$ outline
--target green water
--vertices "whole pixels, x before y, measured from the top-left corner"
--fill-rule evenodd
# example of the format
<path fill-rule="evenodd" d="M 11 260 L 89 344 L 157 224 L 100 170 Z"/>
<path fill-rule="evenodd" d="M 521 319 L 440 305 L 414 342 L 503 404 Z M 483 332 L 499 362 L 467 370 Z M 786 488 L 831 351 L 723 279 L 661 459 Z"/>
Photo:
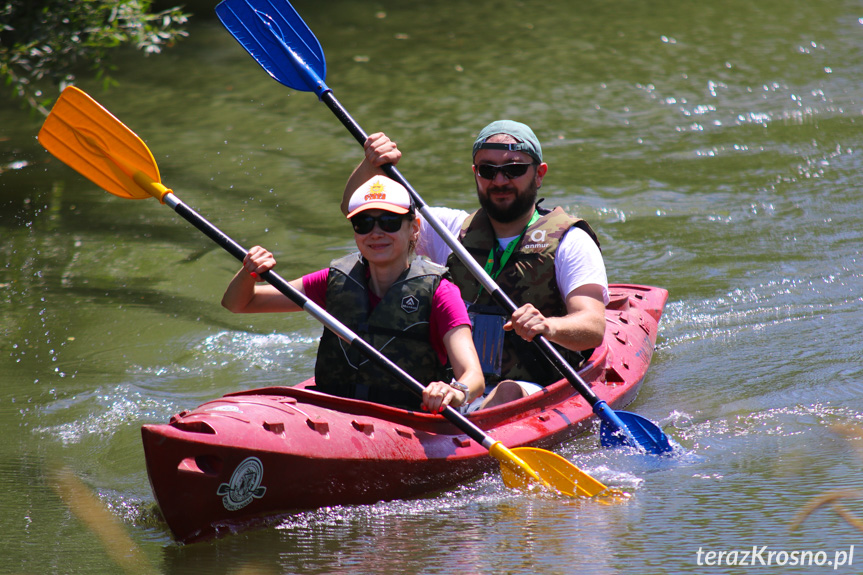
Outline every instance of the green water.
<path fill-rule="evenodd" d="M 109 196 L 52 158 L 34 138 L 42 122 L 0 98 L 0 482 L 0 573 L 121 573 L 105 543 L 56 492 L 55 470 L 69 469 L 120 523 L 145 567 L 159 573 L 860 573 L 863 536 L 828 506 L 815 511 L 792 533 L 790 523 L 812 498 L 832 490 L 858 488 L 863 459 L 834 426 L 863 426 L 860 259 L 863 85 L 863 9 L 854 1 L 614 2 L 295 2 L 298 10 L 325 47 L 329 87 L 367 132 L 386 131 L 406 153 L 399 168 L 429 204 L 471 209 L 476 204 L 468 155 L 474 134 L 493 118 L 509 117 L 530 123 L 540 137 L 550 169 L 542 188 L 548 204 L 561 205 L 591 222 L 601 238 L 610 281 L 659 285 L 671 291 L 652 366 L 638 400 L 629 409 L 659 422 L 693 454 L 683 461 L 662 461 L 598 449 L 594 433 L 555 449 L 594 476 L 633 493 L 630 503 L 614 507 L 524 496 L 506 489 L 496 473 L 427 499 L 297 513 L 279 527 L 189 546 L 177 546 L 154 510 L 140 443 L 140 427 L 236 389 L 297 382 L 311 375 L 319 326 L 307 316 L 233 316 L 217 304 L 237 263 L 163 205 Z M 279 272 L 288 279 L 322 267 L 351 247 L 353 238 L 337 207 L 343 185 L 362 150 L 324 105 L 269 78 L 198 1 L 189 39 L 156 59 L 127 51 L 117 60 L 119 87 L 104 92 L 92 81 L 78 84 L 147 141 L 167 187 L 239 242 L 266 245 L 279 256 Z M 830 561 L 859 543 L 852 566 L 698 565 L 698 550 L 822 551 Z M 850 513 L 863 517 L 861 498 L 839 500 Z"/>

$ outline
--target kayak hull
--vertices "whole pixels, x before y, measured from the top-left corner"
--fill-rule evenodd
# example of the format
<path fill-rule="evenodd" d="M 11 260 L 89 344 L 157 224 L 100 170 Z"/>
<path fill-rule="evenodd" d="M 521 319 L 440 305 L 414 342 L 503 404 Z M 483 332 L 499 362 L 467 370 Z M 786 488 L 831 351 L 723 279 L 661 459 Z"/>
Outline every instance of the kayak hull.
<path fill-rule="evenodd" d="M 326 395 L 308 388 L 315 383 L 311 380 L 292 387 L 270 387 L 232 393 L 171 417 L 169 424 L 143 425 L 142 434 L 147 470 L 155 499 L 172 533 L 180 542 L 194 542 L 278 521 L 279 517 L 295 510 L 416 497 L 455 485 L 499 465 L 484 449 L 441 416 Z M 634 400 L 653 356 L 658 324 L 667 296 L 667 290 L 645 286 L 616 284 L 610 286 L 606 336 L 579 374 L 613 409 L 620 409 Z M 564 379 L 527 398 L 469 415 L 471 421 L 508 447 L 550 447 L 583 432 L 595 421 L 591 407 Z"/>

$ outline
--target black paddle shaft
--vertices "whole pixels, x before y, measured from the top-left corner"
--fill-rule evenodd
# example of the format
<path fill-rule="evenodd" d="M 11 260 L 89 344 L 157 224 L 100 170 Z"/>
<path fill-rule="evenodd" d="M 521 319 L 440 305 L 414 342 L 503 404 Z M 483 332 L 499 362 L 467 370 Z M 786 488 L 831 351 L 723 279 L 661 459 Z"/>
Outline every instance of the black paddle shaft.
<path fill-rule="evenodd" d="M 411 389 L 416 394 L 421 398 L 425 386 L 323 309 L 275 272 L 268 271 L 260 275 L 262 278 L 341 338 Z M 163 200 L 178 214 L 242 263 L 248 251 L 190 207 L 177 198 L 174 194 L 167 194 Z M 487 448 L 495 441 L 451 406 L 447 406 L 442 412 L 444 417 L 478 443 Z"/>
<path fill-rule="evenodd" d="M 425 216 L 426 220 L 471 271 L 476 278 L 491 295 L 495 301 L 511 314 L 518 308 L 502 289 L 490 278 L 456 239 L 452 235 L 433 215 L 426 213 L 425 209 L 427 205 L 407 180 L 393 164 L 385 164 L 382 168 L 388 177 L 399 183 L 407 189 L 420 212 Z M 601 400 L 556 349 L 544 336 L 538 336 L 533 340 L 545 357 L 570 383 L 587 402 L 592 407 Z M 365 132 L 335 97 L 330 89 L 323 93 L 320 98 L 363 147 L 368 137 Z"/>

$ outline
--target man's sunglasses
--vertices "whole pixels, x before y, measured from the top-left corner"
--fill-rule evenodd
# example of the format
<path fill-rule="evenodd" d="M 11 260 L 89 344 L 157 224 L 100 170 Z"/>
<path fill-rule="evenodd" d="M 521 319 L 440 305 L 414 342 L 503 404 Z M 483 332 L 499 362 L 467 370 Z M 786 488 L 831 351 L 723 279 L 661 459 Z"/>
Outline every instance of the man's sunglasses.
<path fill-rule="evenodd" d="M 527 171 L 529 167 L 536 164 L 528 163 L 510 163 L 502 165 L 482 164 L 476 166 L 476 173 L 482 178 L 488 180 L 492 180 L 497 176 L 498 172 L 502 172 L 507 179 L 511 180 L 523 176 Z"/>
<path fill-rule="evenodd" d="M 383 232 L 392 233 L 398 232 L 402 226 L 402 222 L 412 216 L 412 214 L 395 214 L 390 212 L 386 212 L 376 217 L 365 213 L 361 213 L 354 216 L 350 220 L 354 230 L 357 234 L 364 235 L 369 233 L 374 229 L 375 221 Z"/>

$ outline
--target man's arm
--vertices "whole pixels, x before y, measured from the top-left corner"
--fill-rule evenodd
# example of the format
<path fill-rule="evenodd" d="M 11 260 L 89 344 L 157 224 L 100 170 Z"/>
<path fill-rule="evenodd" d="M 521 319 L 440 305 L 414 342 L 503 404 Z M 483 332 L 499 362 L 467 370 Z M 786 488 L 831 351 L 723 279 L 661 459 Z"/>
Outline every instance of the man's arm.
<path fill-rule="evenodd" d="M 375 133 L 368 137 L 364 145 L 365 157 L 355 169 L 347 181 L 340 207 L 344 215 L 349 214 L 348 205 L 353 192 L 364 183 L 376 175 L 385 175 L 381 167 L 388 163 L 396 165 L 401 157 L 401 153 L 396 144 L 383 133 Z"/>
<path fill-rule="evenodd" d="M 542 335 L 550 341 L 571 350 L 580 351 L 597 347 L 602 343 L 606 325 L 602 286 L 595 284 L 586 284 L 571 291 L 565 299 L 567 315 L 560 317 L 545 317 L 532 304 L 526 304 L 515 311 L 508 322 L 504 326 L 504 330 L 513 330 L 525 340 L 532 341 L 535 336 Z"/>

